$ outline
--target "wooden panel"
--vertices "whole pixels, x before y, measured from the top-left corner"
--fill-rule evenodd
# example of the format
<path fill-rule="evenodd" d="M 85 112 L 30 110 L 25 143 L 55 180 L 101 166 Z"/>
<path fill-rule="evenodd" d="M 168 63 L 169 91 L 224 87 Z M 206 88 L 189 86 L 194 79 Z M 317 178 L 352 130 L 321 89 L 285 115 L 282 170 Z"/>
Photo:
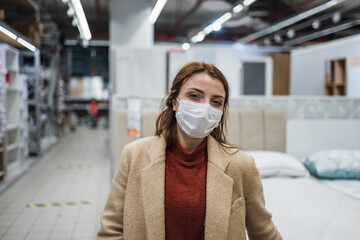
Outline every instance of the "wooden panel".
<path fill-rule="evenodd" d="M 7 43 L 12 46 L 18 48 L 25 48 L 22 45 L 15 40 L 11 38 L 5 34 L 0 31 L 0 41 L 6 43 Z"/>
<path fill-rule="evenodd" d="M 286 53 L 280 53 L 278 54 L 272 54 L 271 56 L 273 60 L 273 95 L 289 95 L 290 75 L 290 54 Z"/>

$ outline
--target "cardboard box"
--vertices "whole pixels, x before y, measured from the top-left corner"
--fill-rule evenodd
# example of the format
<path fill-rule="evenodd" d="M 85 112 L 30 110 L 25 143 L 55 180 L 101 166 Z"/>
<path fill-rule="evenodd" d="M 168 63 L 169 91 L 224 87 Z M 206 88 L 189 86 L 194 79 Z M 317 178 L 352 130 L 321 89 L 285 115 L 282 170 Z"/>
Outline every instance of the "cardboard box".
<path fill-rule="evenodd" d="M 41 42 L 41 38 L 43 31 L 43 25 L 42 23 L 32 22 L 11 22 L 10 25 L 25 36 L 29 38 L 32 42 L 32 43 L 38 47 L 40 46 Z"/>
<path fill-rule="evenodd" d="M 4 9 L 0 9 L 0 20 L 4 20 L 5 16 L 5 12 Z"/>

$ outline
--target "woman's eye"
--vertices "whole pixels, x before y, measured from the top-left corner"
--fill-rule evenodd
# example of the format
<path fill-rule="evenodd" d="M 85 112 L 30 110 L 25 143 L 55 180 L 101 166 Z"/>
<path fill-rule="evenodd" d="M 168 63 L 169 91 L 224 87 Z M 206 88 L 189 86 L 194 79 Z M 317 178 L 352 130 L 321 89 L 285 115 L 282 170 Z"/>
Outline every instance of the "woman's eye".
<path fill-rule="evenodd" d="M 217 100 L 214 100 L 213 103 L 217 106 L 222 106 L 222 102 Z"/>
<path fill-rule="evenodd" d="M 195 94 L 190 94 L 190 97 L 194 99 L 199 99 L 200 98 L 199 95 Z"/>

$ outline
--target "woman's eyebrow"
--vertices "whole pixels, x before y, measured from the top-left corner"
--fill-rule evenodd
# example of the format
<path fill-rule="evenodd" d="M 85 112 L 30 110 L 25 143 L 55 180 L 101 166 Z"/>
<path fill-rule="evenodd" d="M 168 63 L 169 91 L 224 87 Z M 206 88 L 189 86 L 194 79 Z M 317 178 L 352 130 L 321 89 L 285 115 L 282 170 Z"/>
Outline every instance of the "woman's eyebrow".
<path fill-rule="evenodd" d="M 217 98 L 225 99 L 225 97 L 220 95 L 215 95 L 212 97 Z"/>
<path fill-rule="evenodd" d="M 190 87 L 192 88 L 188 88 L 187 91 L 191 90 L 199 92 L 199 93 L 204 94 L 204 90 L 203 92 L 201 89 Z"/>
<path fill-rule="evenodd" d="M 196 91 L 202 94 L 204 94 L 204 91 L 200 89 L 192 87 L 190 88 L 188 88 L 187 91 L 192 91 L 190 90 L 195 91 Z M 212 97 L 217 98 L 225 99 L 225 97 L 221 95 L 215 95 Z"/>

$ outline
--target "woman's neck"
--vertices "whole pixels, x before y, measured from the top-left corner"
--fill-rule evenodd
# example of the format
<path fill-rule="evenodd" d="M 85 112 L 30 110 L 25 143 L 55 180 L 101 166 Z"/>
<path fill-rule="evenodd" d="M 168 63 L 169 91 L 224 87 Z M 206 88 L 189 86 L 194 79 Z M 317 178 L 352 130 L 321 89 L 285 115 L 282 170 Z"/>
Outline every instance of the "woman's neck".
<path fill-rule="evenodd" d="M 203 142 L 204 138 L 193 138 L 187 135 L 182 131 L 178 125 L 177 126 L 177 135 L 178 141 L 183 148 L 188 152 L 190 153 L 197 149 L 201 144 Z"/>

